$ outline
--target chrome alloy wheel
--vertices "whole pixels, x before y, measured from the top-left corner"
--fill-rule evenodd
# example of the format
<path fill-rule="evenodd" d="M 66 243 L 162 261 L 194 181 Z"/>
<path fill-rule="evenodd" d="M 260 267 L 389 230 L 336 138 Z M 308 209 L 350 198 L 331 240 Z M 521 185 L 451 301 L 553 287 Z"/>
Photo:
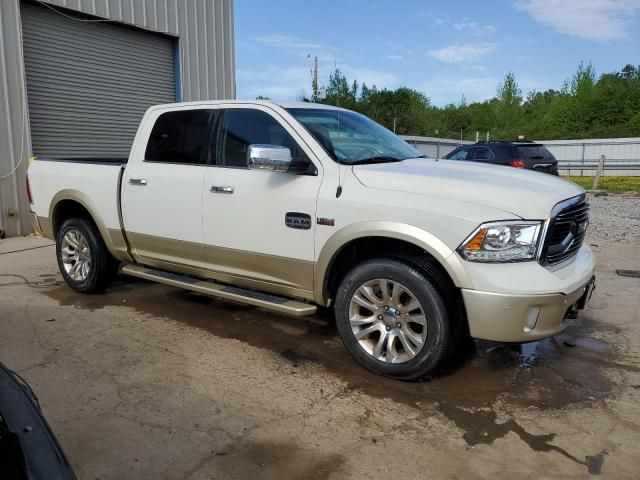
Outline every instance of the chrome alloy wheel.
<path fill-rule="evenodd" d="M 362 349 L 374 358 L 380 361 L 394 364 L 403 363 L 415 357 L 423 349 L 427 335 L 427 325 L 425 313 L 420 303 L 412 292 L 402 284 L 386 279 L 374 279 L 363 284 L 354 292 L 349 305 L 349 320 L 352 331 Z"/>
<path fill-rule="evenodd" d="M 61 257 L 64 268 L 66 272 L 74 281 L 81 282 L 87 278 L 91 268 L 91 252 L 86 238 L 78 229 L 70 229 L 65 234 L 62 240 L 61 249 Z"/>

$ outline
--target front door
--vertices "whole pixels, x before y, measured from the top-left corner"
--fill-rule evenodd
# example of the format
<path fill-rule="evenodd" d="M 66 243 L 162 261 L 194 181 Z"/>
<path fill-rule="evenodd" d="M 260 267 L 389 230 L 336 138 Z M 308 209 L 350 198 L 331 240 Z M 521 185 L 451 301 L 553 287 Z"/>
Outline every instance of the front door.
<path fill-rule="evenodd" d="M 122 182 L 123 196 L 123 219 L 134 257 L 140 262 L 161 267 L 158 262 L 195 267 L 205 267 L 202 221 L 203 208 L 202 197 L 202 187 L 204 179 L 214 110 L 186 109 L 163 113 L 159 115 L 152 128 L 145 152 L 136 153 L 144 157 L 131 159 L 125 170 Z"/>
<path fill-rule="evenodd" d="M 212 165 L 206 170 L 203 193 L 205 256 L 211 268 L 220 273 L 222 279 L 246 286 L 294 296 L 310 296 L 313 289 L 314 246 L 316 202 L 321 180 L 322 169 L 306 173 L 287 173 L 247 169 L 247 148 L 252 144 L 270 144 L 289 148 L 296 163 L 309 162 L 312 154 L 293 129 L 267 107 L 257 106 L 251 108 L 230 106 L 222 112 L 212 147 Z"/>

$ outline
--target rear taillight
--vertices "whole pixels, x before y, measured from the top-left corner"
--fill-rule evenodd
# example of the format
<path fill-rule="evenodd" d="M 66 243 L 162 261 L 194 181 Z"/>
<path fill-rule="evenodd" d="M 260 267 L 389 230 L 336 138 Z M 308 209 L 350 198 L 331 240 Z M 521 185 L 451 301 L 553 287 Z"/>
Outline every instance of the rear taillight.
<path fill-rule="evenodd" d="M 28 198 L 30 204 L 33 204 L 33 200 L 31 191 L 30 186 L 28 175 L 26 177 L 26 190 Z"/>
<path fill-rule="evenodd" d="M 524 160 L 512 160 L 508 162 L 511 167 L 524 169 L 525 168 L 525 164 Z"/>

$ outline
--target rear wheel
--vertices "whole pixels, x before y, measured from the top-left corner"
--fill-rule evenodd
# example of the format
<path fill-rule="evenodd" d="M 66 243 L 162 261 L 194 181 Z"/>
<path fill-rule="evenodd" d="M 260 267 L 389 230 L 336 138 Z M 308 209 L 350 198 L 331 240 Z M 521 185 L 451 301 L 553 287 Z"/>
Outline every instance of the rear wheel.
<path fill-rule="evenodd" d="M 362 365 L 374 373 L 406 380 L 416 380 L 425 378 L 434 374 L 450 350 L 451 338 L 448 314 L 443 299 L 431 282 L 423 273 L 412 265 L 395 259 L 380 259 L 365 262 L 353 268 L 344 278 L 336 296 L 335 310 L 337 327 L 344 344 L 354 358 Z"/>
<path fill-rule="evenodd" d="M 90 293 L 102 291 L 112 283 L 117 273 L 118 263 L 110 254 L 97 228 L 93 222 L 84 218 L 73 218 L 65 221 L 58 230 L 56 238 L 56 251 L 59 268 L 67 284 L 73 289 L 82 293 Z"/>

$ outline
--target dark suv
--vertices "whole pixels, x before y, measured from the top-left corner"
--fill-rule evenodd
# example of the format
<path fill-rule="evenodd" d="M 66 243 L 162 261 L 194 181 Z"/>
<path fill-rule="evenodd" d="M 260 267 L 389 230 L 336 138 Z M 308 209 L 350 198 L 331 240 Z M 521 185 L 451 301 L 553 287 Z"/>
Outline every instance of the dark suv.
<path fill-rule="evenodd" d="M 475 144 L 458 147 L 444 157 L 445 159 L 471 161 L 503 165 L 558 175 L 557 161 L 551 152 L 542 144 L 522 140 L 520 141 L 500 141 L 480 142 Z"/>

